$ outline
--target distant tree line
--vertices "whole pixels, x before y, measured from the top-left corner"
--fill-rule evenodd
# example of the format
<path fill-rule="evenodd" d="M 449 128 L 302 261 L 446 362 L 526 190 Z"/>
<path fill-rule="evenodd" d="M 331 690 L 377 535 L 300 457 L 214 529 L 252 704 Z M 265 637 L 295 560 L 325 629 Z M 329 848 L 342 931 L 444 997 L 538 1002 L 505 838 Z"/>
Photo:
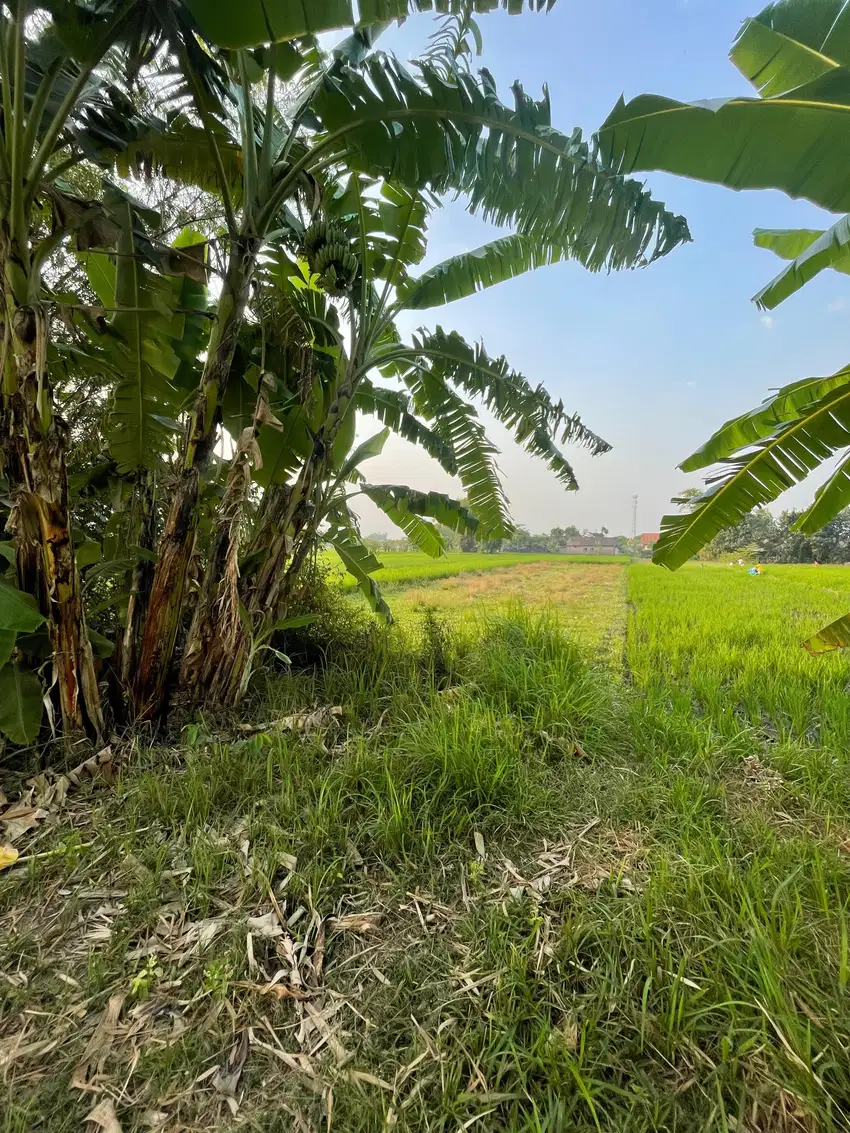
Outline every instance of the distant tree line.
<path fill-rule="evenodd" d="M 498 553 L 569 553 L 568 539 L 582 535 L 592 537 L 598 533 L 573 525 L 552 528 L 548 533 L 533 533 L 521 526 L 516 529 L 512 537 L 479 541 L 474 536 L 461 534 L 441 525 L 437 525 L 447 551 L 457 552 Z M 378 552 L 416 550 L 416 546 L 404 537 L 394 538 L 382 532 L 374 532 L 364 537 L 363 542 L 369 549 Z M 616 536 L 622 553 L 631 553 L 633 549 L 629 538 L 622 536 Z M 607 537 L 609 530 L 603 526 L 599 533 Z"/>
<path fill-rule="evenodd" d="M 846 509 L 815 534 L 805 534 L 794 529 L 802 514 L 800 510 L 785 510 L 776 518 L 765 508 L 756 508 L 738 523 L 721 531 L 705 548 L 700 557 L 710 559 L 729 557 L 757 558 L 765 562 L 802 563 L 842 563 L 850 561 L 850 508 Z"/>

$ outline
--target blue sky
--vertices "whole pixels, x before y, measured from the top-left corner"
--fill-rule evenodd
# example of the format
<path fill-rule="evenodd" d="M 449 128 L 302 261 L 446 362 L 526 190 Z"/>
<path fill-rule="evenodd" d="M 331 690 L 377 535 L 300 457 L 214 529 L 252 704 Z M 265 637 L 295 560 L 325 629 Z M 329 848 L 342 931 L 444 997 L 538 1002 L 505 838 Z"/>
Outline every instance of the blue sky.
<path fill-rule="evenodd" d="M 754 227 L 825 227 L 830 221 L 828 213 L 773 192 L 738 193 L 658 173 L 645 177 L 655 196 L 688 218 L 694 242 L 644 270 L 596 276 L 571 263 L 545 268 L 408 322 L 408 329 L 425 322 L 459 330 L 468 339 L 482 338 L 490 354 L 502 353 L 535 383 L 541 381 L 615 447 L 612 453 L 595 459 L 573 452 L 582 490 L 565 494 L 540 463 L 525 455 L 498 426 L 493 431 L 515 520 L 539 531 L 566 524 L 630 533 L 632 493 L 639 494 L 638 529 L 655 531 L 672 495 L 700 478 L 679 473 L 675 467 L 725 419 L 760 402 L 769 389 L 811 374 L 830 373 L 850 360 L 850 278 L 827 271 L 767 317 L 757 310 L 749 298 L 782 267 L 780 261 L 751 245 Z M 535 96 L 545 81 L 550 86 L 553 124 L 565 132 L 579 124 L 588 135 L 601 124 L 622 92 L 628 98 L 648 91 L 688 100 L 752 92 L 726 56 L 742 20 L 760 9 L 759 0 L 559 0 L 551 14 L 511 17 L 498 13 L 479 18 L 485 46 L 480 62 L 494 73 L 505 101 L 516 78 Z M 397 442 L 369 466 L 369 479 L 457 492 L 459 487 L 423 456 Z M 432 219 L 427 265 L 484 242 L 494 231 L 466 214 L 461 203 L 449 203 Z M 404 56 L 415 55 L 433 28 L 433 20 L 422 16 L 387 34 L 382 44 Z M 388 520 L 370 506 L 361 509 L 365 530 L 388 530 Z M 810 498 L 818 479 L 782 498 L 780 506 L 801 505 Z"/>

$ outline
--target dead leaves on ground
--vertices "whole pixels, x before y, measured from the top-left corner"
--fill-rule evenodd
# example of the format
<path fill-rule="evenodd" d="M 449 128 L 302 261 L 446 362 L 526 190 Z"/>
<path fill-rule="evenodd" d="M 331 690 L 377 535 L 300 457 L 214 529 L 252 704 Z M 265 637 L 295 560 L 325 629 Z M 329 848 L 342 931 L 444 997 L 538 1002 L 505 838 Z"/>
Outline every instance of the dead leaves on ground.
<path fill-rule="evenodd" d="M 126 997 L 123 993 L 110 998 L 87 1045 L 81 1061 L 73 1073 L 69 1084 L 71 1089 L 88 1090 L 97 1087 L 114 1040 L 118 1031 L 118 1023 Z"/>
<path fill-rule="evenodd" d="M 545 842 L 543 850 L 536 856 L 536 869 L 521 873 L 510 859 L 503 857 L 501 883 L 489 894 L 494 898 L 529 896 L 539 901 L 547 894 L 570 888 L 578 888 L 593 894 L 609 884 L 619 893 L 634 891 L 642 882 L 648 865 L 639 830 L 628 828 L 598 830 L 593 839 L 587 839 L 587 834 L 600 823 L 595 819 L 569 839 L 551 845 Z"/>
<path fill-rule="evenodd" d="M 213 905 L 216 915 L 190 922 L 179 893 L 166 903 L 124 954 L 129 966 L 125 989 L 93 1007 L 78 1000 L 68 1017 L 25 1021 L 15 1042 L 15 1073 L 24 1079 L 56 1073 L 51 1055 L 75 1039 L 84 1049 L 64 1072 L 71 1088 L 96 1101 L 86 1117 L 85 1133 L 121 1133 L 112 1097 L 122 1113 L 131 1102 L 151 1114 L 151 1129 L 177 1129 L 187 1116 L 217 1125 L 216 1115 L 238 1114 L 257 1071 L 273 1082 L 272 1065 L 291 1077 L 293 1087 L 307 1089 L 331 1114 L 334 1088 L 342 1079 L 364 1090 L 379 1089 L 390 1093 L 397 1111 L 422 1091 L 424 1079 L 415 1062 L 387 1080 L 356 1064 L 363 1029 L 373 1028 L 365 989 L 390 984 L 394 957 L 447 930 L 475 906 L 503 904 L 511 917 L 510 900 L 521 897 L 537 901 L 541 923 L 531 963 L 540 973 L 552 962 L 559 934 L 556 894 L 573 886 L 594 894 L 609 883 L 619 895 L 638 883 L 645 863 L 639 831 L 604 829 L 594 822 L 554 843 L 547 843 L 517 866 L 479 835 L 470 847 L 470 890 L 466 888 L 466 870 L 455 876 L 457 900 L 414 890 L 384 902 L 384 887 L 371 885 L 332 916 L 321 917 L 308 899 L 287 907 L 284 882 L 268 892 L 268 901 L 245 912 Z M 143 1050 L 164 1048 L 196 1031 L 217 1036 L 215 1057 L 193 1069 L 169 1096 L 154 1096 L 137 1068 Z M 97 888 L 75 893 L 82 905 L 74 938 L 63 958 L 79 965 L 95 949 L 113 939 L 113 919 L 126 914 L 123 892 L 112 875 Z M 245 959 L 217 992 L 193 991 L 216 958 L 216 941 L 226 933 L 232 950 L 236 925 L 241 925 Z M 454 973 L 453 1001 L 474 1000 L 478 1007 L 497 986 L 501 973 L 477 969 L 474 948 Z M 130 978 L 147 960 L 158 973 L 145 1000 L 133 1003 Z M 564 1045 L 571 1050 L 577 1041 L 575 1023 L 565 1022 Z M 251 848 L 246 839 L 240 843 L 240 862 L 250 863 Z M 329 985 L 326 968 L 330 951 L 336 977 Z M 298 863 L 288 854 L 282 864 L 291 871 Z M 357 847 L 346 847 L 349 860 L 357 863 Z M 334 988 L 346 964 L 341 991 Z M 471 865 L 481 874 L 473 883 Z M 38 804 L 36 792 L 25 805 Z"/>
<path fill-rule="evenodd" d="M 15 845 L 48 818 L 56 815 L 64 807 L 68 795 L 88 781 L 101 780 L 109 784 L 114 783 L 117 773 L 116 758 L 110 745 L 68 772 L 57 776 L 44 771 L 27 781 L 27 789 L 12 803 L 0 791 L 0 826 L 2 833 L 3 846 L 0 850 L 0 869 L 7 868 L 17 861 L 19 854 L 11 855 Z"/>
<path fill-rule="evenodd" d="M 287 731 L 303 734 L 309 734 L 319 731 L 325 731 L 340 724 L 344 711 L 341 706 L 325 706 L 312 710 L 292 714 L 270 722 L 238 725 L 239 731 L 244 735 L 252 735 L 264 732 Z"/>
<path fill-rule="evenodd" d="M 86 1133 L 122 1133 L 121 1125 L 118 1121 L 112 1099 L 106 1098 L 98 1103 L 86 1117 Z"/>

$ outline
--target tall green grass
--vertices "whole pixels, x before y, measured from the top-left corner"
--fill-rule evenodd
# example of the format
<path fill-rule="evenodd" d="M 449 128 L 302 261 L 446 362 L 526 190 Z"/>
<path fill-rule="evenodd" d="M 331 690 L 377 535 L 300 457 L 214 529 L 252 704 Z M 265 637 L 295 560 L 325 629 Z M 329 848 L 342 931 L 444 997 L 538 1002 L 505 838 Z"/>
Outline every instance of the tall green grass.
<path fill-rule="evenodd" d="M 844 599 L 839 576 L 769 573 L 760 579 L 708 567 L 670 575 L 642 564 L 631 569 L 626 681 L 569 637 L 556 617 L 512 609 L 447 629 L 432 620 L 420 634 L 351 631 L 341 651 L 324 644 L 324 666 L 271 682 L 255 710 L 268 720 L 316 703 L 342 704 L 347 724 L 341 733 L 300 737 L 273 729 L 243 740 L 223 722 L 197 718 L 175 746 L 139 746 L 117 792 L 92 797 L 93 846 L 38 859 L 1 877 L 7 968 L 28 976 L 10 984 L 4 1016 L 50 1009 L 55 997 L 82 996 L 87 1023 L 50 1054 L 50 1074 L 8 1076 L 0 1130 L 78 1130 L 92 1102 L 66 1090 L 99 1010 L 110 994 L 127 989 L 139 963 L 126 958 L 160 929 L 164 909 L 179 907 L 188 921 L 226 913 L 230 926 L 197 961 L 163 959 L 155 1010 L 178 1011 L 190 1027 L 179 1041 L 147 1045 L 132 1073 L 113 1056 L 108 1071 L 123 1128 L 164 1099 L 176 1126 L 224 1128 L 220 1098 L 191 1084 L 232 1047 L 234 1026 L 271 1027 L 290 1051 L 298 1048 L 293 1004 L 252 998 L 237 985 L 259 979 L 246 960 L 246 916 L 268 908 L 268 892 L 298 863 L 279 894 L 287 912 L 316 909 L 316 916 L 379 908 L 386 918 L 380 930 L 361 941 L 329 936 L 323 959 L 327 995 L 357 1008 L 342 1014 L 347 1064 L 317 1054 L 323 1086 L 318 1094 L 262 1048 L 251 1048 L 238 1121 L 248 1130 L 290 1129 L 294 1111 L 309 1129 L 331 1125 L 338 1133 L 488 1131 L 671 1133 L 811 1133 L 847 1129 L 850 1110 L 850 935 L 850 803 L 840 700 L 848 671 L 843 658 L 810 663 L 795 642 Z M 121 894 L 109 941 L 79 949 L 85 899 L 71 897 L 67 917 L 43 918 L 34 895 L 86 890 Z M 281 960 L 255 940 L 257 955 L 270 973 Z M 555 846 L 564 868 L 541 865 L 540 853 Z M 79 982 L 79 994 L 56 982 L 56 969 Z M 519 879 L 546 878 L 536 890 Z M 743 669 L 752 650 L 761 664 Z"/>
<path fill-rule="evenodd" d="M 792 739 L 816 744 L 837 752 L 850 752 L 850 658 L 843 651 L 813 658 L 800 644 L 818 628 L 850 608 L 850 569 L 770 566 L 762 576 L 750 576 L 744 569 L 725 566 L 687 567 L 674 575 L 650 564 L 633 564 L 629 576 L 629 596 L 632 607 L 628 635 L 628 662 L 634 681 L 679 712 L 706 720 L 722 735 L 732 736 L 743 727 L 752 727 L 770 739 Z"/>

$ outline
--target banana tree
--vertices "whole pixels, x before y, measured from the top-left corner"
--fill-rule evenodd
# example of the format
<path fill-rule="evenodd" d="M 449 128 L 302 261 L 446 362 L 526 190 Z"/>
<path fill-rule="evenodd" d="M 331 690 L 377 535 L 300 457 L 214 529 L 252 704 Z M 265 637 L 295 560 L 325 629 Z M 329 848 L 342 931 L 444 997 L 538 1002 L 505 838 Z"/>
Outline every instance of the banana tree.
<path fill-rule="evenodd" d="M 850 11 L 842 0 L 779 0 L 745 23 L 731 51 L 731 60 L 758 91 L 758 97 L 683 103 L 657 96 L 642 96 L 627 103 L 621 100 L 599 132 L 599 145 L 607 160 L 624 171 L 660 169 L 740 189 L 775 188 L 837 213 L 850 211 L 850 182 L 839 158 L 850 137 Z M 838 454 L 839 464 L 794 526 L 808 535 L 822 528 L 850 503 L 850 365 L 827 377 L 810 377 L 785 386 L 758 407 L 725 423 L 702 447 L 679 466 L 686 472 L 716 466 L 709 475 L 705 492 L 692 501 L 687 513 L 664 517 L 654 559 L 675 570 L 723 529 L 799 482 Z M 756 229 L 753 242 L 787 261 L 787 266 L 752 298 L 761 309 L 773 309 L 825 269 L 850 272 L 850 217 L 843 215 L 828 228 L 792 230 Z M 805 644 L 814 652 L 850 645 L 850 617 L 840 619 Z"/>
<path fill-rule="evenodd" d="M 272 45 L 263 59 L 268 65 L 262 110 L 251 104 L 254 55 L 236 52 L 241 135 L 236 149 L 242 172 L 238 209 L 226 172 L 234 147 L 224 150 L 213 127 L 208 130 L 229 224 L 230 256 L 201 383 L 184 444 L 183 469 L 165 527 L 141 649 L 135 698 L 141 715 L 161 712 L 181 612 L 201 478 L 215 441 L 233 356 L 260 250 L 272 231 L 292 227 L 290 207 L 299 193 L 320 199 L 322 182 L 339 167 L 378 177 L 389 174 L 409 189 L 461 190 L 472 209 L 504 225 L 517 225 L 520 239 L 513 255 L 515 267 L 572 256 L 593 269 L 634 266 L 664 254 L 689 236 L 683 219 L 670 214 L 637 184 L 612 174 L 577 134 L 563 136 L 551 127 L 548 99 L 537 104 L 515 86 L 515 108 L 501 105 L 487 73 L 477 77 L 423 63 L 416 77 L 390 56 L 368 55 L 354 67 L 343 54 L 311 77 L 307 90 L 284 123 L 273 112 L 279 45 Z M 320 443 L 325 445 L 345 418 L 352 391 L 353 370 L 342 379 L 339 396 L 329 410 Z M 287 510 L 286 528 L 296 507 L 308 501 L 315 473 L 315 461 L 304 466 Z M 164 138 L 156 146 L 171 145 L 179 152 L 179 140 Z M 530 251 L 529 245 L 544 245 L 546 252 Z M 527 192 L 530 183 L 539 186 L 539 194 Z M 281 66 L 291 75 L 288 54 Z"/>
<path fill-rule="evenodd" d="M 234 415 L 227 426 L 240 438 L 232 465 L 228 493 L 220 508 L 219 536 L 184 657 L 183 683 L 196 699 L 231 702 L 243 688 L 250 641 L 285 614 L 301 568 L 320 532 L 334 547 L 378 614 L 390 616 L 371 574 L 380 564 L 360 543 L 349 502 L 353 495 L 366 495 L 423 550 L 435 556 L 444 552 L 443 539 L 432 520 L 461 533 L 496 539 L 510 533 L 511 523 L 492 445 L 469 397 L 479 400 L 534 454 L 542 457 L 569 490 L 578 487 L 573 471 L 557 446 L 559 441 L 575 441 L 600 454 L 609 447 L 539 387 L 535 388 L 504 360 L 441 330 L 417 334 L 409 345 L 401 342 L 394 323 L 404 309 L 428 307 L 476 290 L 480 283 L 466 256 L 455 257 L 415 279 L 410 272 L 424 255 L 428 200 L 423 194 L 354 174 L 334 193 L 327 192 L 322 216 L 303 233 L 298 260 L 282 253 L 259 269 L 258 282 L 281 299 L 265 309 L 272 319 L 260 338 L 258 362 L 246 371 L 260 395 L 250 415 Z M 439 493 L 419 493 L 403 486 L 366 484 L 360 465 L 380 451 L 391 428 L 427 449 L 464 487 L 469 507 Z M 238 516 L 243 514 L 251 463 L 269 501 L 258 518 L 258 528 L 240 565 Z M 270 366 L 292 364 L 282 351 L 295 324 L 310 341 L 301 373 L 272 376 Z M 388 427 L 350 452 L 358 413 L 375 414 Z M 484 250 L 478 259 L 492 284 L 505 260 L 501 245 L 492 257 Z M 371 376 L 382 372 L 407 389 L 376 385 Z M 282 394 L 266 394 L 257 376 L 264 375 L 270 391 L 282 387 Z M 512 263 L 501 270 L 504 278 L 516 273 Z"/>
<path fill-rule="evenodd" d="M 0 409 L 0 462 L 12 505 L 6 527 L 14 536 L 17 586 L 35 598 L 47 623 L 53 648 L 53 679 L 63 726 L 69 731 L 103 732 L 103 719 L 91 648 L 87 638 L 69 517 L 65 424 L 55 409 L 48 365 L 52 305 L 45 299 L 41 274 L 51 254 L 71 235 L 79 248 L 105 246 L 115 238 L 97 203 L 76 193 L 69 178 L 83 159 L 102 158 L 105 150 L 125 145 L 137 125 L 135 109 L 109 81 L 105 61 L 115 41 L 129 29 L 132 13 L 129 3 L 102 18 L 93 14 L 73 60 L 68 55 L 66 39 L 80 30 L 71 4 L 59 22 L 49 22 L 38 34 L 30 23 L 32 4 L 17 0 L 0 12 L 0 80 L 3 114 L 0 129 L 0 267 L 3 289 L 2 405 Z"/>
<path fill-rule="evenodd" d="M 102 200 L 105 213 L 113 219 L 118 229 L 115 253 L 87 252 L 79 254 L 90 285 L 108 316 L 83 322 L 88 343 L 59 350 L 70 368 L 83 366 L 99 374 L 109 405 L 104 431 L 112 476 L 122 484 L 119 502 L 103 532 L 128 570 L 127 588 L 113 596 L 125 607 L 123 633 L 119 636 L 116 666 L 125 694 L 130 688 L 150 591 L 156 547 L 156 491 L 173 453 L 175 421 L 197 381 L 198 355 L 206 348 L 208 325 L 206 306 L 207 243 L 200 232 L 185 228 L 170 247 L 158 246 L 147 230 L 159 231 L 162 218 L 113 186 L 107 185 Z M 117 562 L 107 554 L 105 564 Z"/>

